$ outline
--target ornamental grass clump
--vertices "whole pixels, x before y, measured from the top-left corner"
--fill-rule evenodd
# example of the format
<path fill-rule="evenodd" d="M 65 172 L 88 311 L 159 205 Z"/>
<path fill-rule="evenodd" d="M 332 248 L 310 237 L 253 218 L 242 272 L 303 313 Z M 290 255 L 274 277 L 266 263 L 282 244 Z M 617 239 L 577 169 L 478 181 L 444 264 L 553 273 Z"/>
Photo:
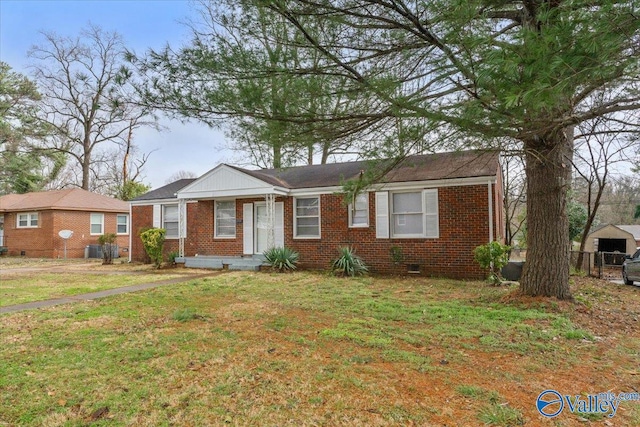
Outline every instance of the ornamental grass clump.
<path fill-rule="evenodd" d="M 369 271 L 367 266 L 361 258 L 355 254 L 355 250 L 352 248 L 347 246 L 345 247 L 340 247 L 338 250 L 340 256 L 336 259 L 332 261 L 331 267 L 334 274 L 342 276 L 348 276 L 352 277 L 365 274 Z"/>
<path fill-rule="evenodd" d="M 299 253 L 287 247 L 275 247 L 270 249 L 269 249 L 263 253 L 267 263 L 274 269 L 280 272 L 287 272 L 295 270 L 299 259 Z"/>

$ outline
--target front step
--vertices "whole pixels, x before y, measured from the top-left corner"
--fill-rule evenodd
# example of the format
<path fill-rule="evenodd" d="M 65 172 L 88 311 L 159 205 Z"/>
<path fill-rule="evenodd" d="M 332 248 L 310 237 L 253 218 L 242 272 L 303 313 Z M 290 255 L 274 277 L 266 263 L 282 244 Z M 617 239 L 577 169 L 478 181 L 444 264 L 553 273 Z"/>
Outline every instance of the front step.
<path fill-rule="evenodd" d="M 215 259 L 203 257 L 185 257 L 185 267 L 192 268 L 198 268 L 219 269 L 223 269 L 223 263 L 221 259 Z"/>
<path fill-rule="evenodd" d="M 176 262 L 185 264 L 185 267 L 192 268 L 223 269 L 238 271 L 259 271 L 264 262 L 264 258 L 260 256 L 250 257 L 251 258 L 233 257 L 198 256 L 196 257 L 190 257 L 176 258 Z"/>
<path fill-rule="evenodd" d="M 258 264 L 252 263 L 234 263 L 232 264 L 228 264 L 227 266 L 228 270 L 239 271 L 260 271 L 260 266 L 261 268 L 262 263 Z"/>

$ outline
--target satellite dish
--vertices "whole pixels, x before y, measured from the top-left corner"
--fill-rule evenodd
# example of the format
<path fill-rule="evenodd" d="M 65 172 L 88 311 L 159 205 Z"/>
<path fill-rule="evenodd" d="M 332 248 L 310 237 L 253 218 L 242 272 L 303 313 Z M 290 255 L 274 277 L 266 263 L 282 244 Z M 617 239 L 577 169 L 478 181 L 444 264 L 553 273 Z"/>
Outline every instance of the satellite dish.
<path fill-rule="evenodd" d="M 64 238 L 64 257 L 66 260 L 67 256 L 67 240 L 73 235 L 73 231 L 69 230 L 60 230 L 58 234 L 63 240 Z"/>
<path fill-rule="evenodd" d="M 58 234 L 61 238 L 65 239 L 65 240 L 70 238 L 73 234 L 73 231 L 69 230 L 60 230 Z"/>

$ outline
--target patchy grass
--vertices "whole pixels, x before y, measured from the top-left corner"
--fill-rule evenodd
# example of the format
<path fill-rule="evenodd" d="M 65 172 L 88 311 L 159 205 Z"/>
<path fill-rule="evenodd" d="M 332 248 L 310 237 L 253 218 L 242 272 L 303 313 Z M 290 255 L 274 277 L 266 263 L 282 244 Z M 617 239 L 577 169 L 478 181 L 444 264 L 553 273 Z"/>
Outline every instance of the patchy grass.
<path fill-rule="evenodd" d="M 582 426 L 585 419 L 566 411 L 552 421 L 543 420 L 534 407 L 539 392 L 551 388 L 567 394 L 628 391 L 637 381 L 637 363 L 640 328 L 632 319 L 637 318 L 640 299 L 636 289 L 580 279 L 573 290 L 591 301 L 591 305 L 514 297 L 513 289 L 489 287 L 479 282 L 459 282 L 450 280 L 362 278 L 347 280 L 304 272 L 289 274 L 230 273 L 153 290 L 53 308 L 2 316 L 0 359 L 0 425 L 138 425 L 142 426 L 173 425 L 440 425 L 473 426 L 547 425 Z M 640 417 L 636 402 L 622 402 L 613 425 L 633 425 Z"/>
<path fill-rule="evenodd" d="M 61 297 L 94 292 L 131 285 L 156 282 L 182 276 L 178 274 L 151 274 L 95 275 L 83 273 L 29 273 L 17 277 L 13 275 L 4 276 L 0 282 L 0 306 L 4 306 Z"/>
<path fill-rule="evenodd" d="M 48 268 L 64 266 L 77 266 L 81 265 L 85 266 L 90 265 L 88 266 L 100 265 L 102 261 L 99 259 L 65 259 L 37 258 L 16 257 L 0 256 L 0 270 L 5 270 L 23 268 Z"/>
<path fill-rule="evenodd" d="M 511 427 L 524 425 L 524 420 L 522 414 L 518 410 L 511 407 L 505 403 L 496 403 L 492 403 L 482 408 L 478 418 L 486 425 Z"/>
<path fill-rule="evenodd" d="M 151 283 L 203 272 L 202 270 L 184 269 L 156 270 L 148 265 L 136 264 L 125 264 L 103 265 L 97 260 L 52 260 L 17 258 L 4 258 L 0 266 L 3 270 L 0 282 L 0 306 L 4 306 L 80 294 L 145 283 Z"/>

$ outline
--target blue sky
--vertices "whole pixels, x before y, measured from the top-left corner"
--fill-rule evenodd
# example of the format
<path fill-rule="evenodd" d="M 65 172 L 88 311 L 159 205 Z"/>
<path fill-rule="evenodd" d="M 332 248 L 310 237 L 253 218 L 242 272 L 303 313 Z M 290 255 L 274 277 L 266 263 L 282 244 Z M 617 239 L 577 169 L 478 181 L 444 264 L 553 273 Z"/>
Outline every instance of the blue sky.
<path fill-rule="evenodd" d="M 99 26 L 108 31 L 116 31 L 123 36 L 126 46 L 140 54 L 150 48 L 159 49 L 168 43 L 177 48 L 189 40 L 189 30 L 180 22 L 185 22 L 192 12 L 188 0 L 49 0 L 0 0 L 0 60 L 6 62 L 15 70 L 29 75 L 27 52 L 31 46 L 42 43 L 43 39 L 39 31 L 53 31 L 62 36 L 75 36 L 90 23 Z M 196 123 L 183 124 L 163 119 L 161 124 L 168 129 L 159 132 L 150 129 L 140 130 L 135 134 L 135 141 L 141 151 L 152 153 L 145 167 L 145 182 L 155 188 L 164 185 L 167 178 L 182 169 L 201 175 L 221 162 L 232 162 L 233 153 L 224 149 L 225 141 L 221 132 Z"/>

